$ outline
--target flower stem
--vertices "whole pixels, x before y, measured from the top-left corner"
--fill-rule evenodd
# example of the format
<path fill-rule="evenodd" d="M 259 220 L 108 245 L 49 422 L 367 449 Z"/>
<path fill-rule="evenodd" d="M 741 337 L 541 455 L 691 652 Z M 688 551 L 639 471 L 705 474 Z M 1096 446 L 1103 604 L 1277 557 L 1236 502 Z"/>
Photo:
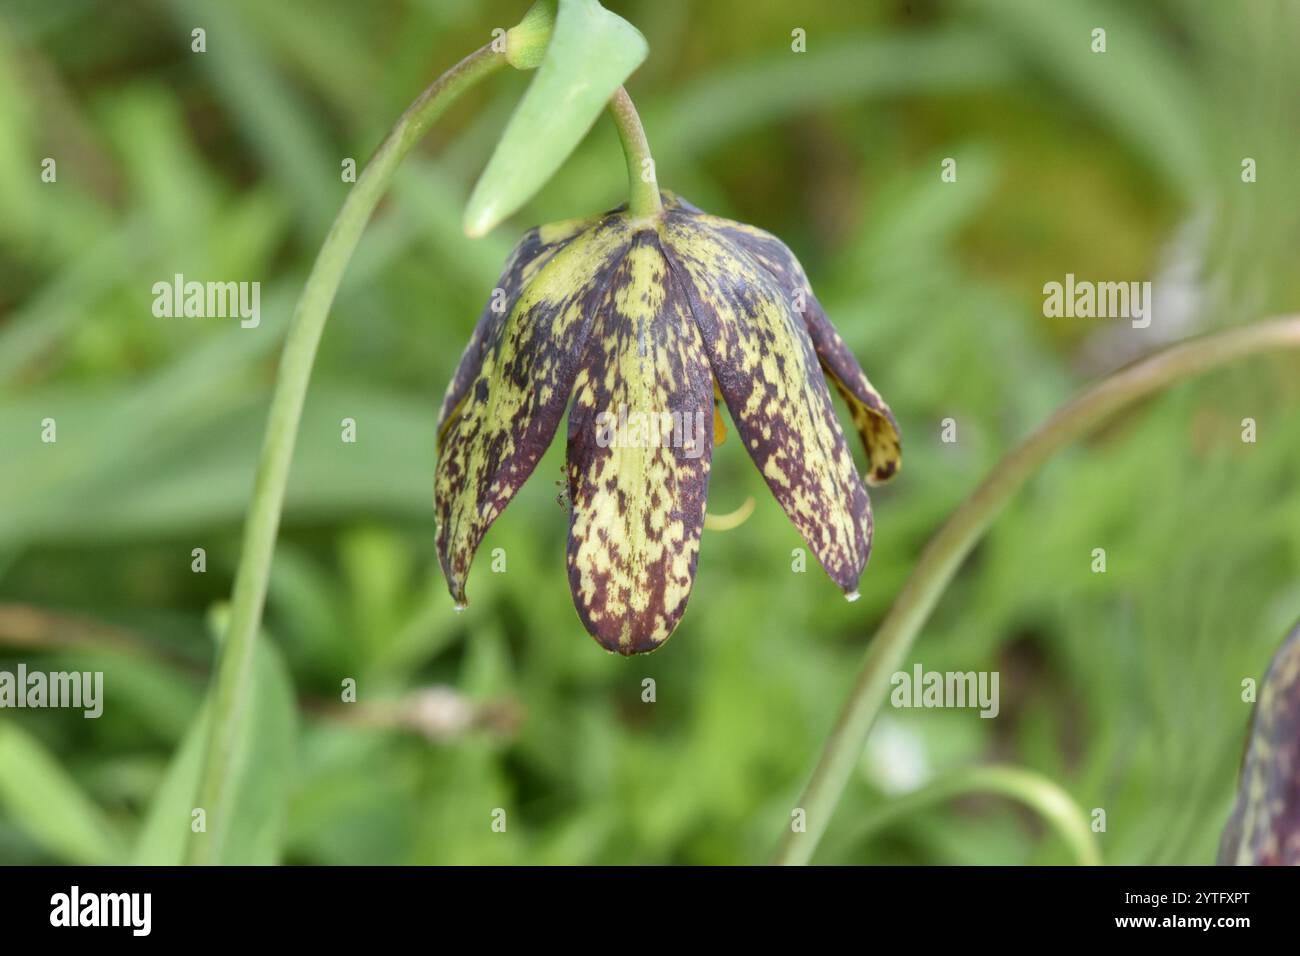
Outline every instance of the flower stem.
<path fill-rule="evenodd" d="M 862 752 L 887 691 L 891 675 L 900 668 L 917 635 L 968 552 L 1017 490 L 1059 451 L 1122 408 L 1185 379 L 1237 359 L 1276 349 L 1300 348 L 1300 314 L 1260 322 L 1179 344 L 1122 369 L 1084 391 L 1058 410 L 1042 426 L 1002 459 L 972 495 L 968 497 L 929 543 L 908 580 L 876 632 L 849 697 L 832 729 L 798 805 L 806 811 L 806 833 L 785 832 L 774 856 L 778 864 L 801 864 L 809 862 Z"/>
<path fill-rule="evenodd" d="M 196 805 L 206 811 L 206 834 L 194 834 L 187 851 L 188 863 L 214 863 L 220 859 L 221 845 L 229 821 L 234 751 L 246 710 L 253 657 L 291 461 L 313 363 L 328 313 L 344 272 L 365 227 L 403 157 L 456 97 L 507 63 L 489 44 L 468 56 L 437 79 L 403 113 L 353 185 L 320 250 L 293 313 L 280 362 L 244 532 L 241 555 L 233 592 L 230 622 L 220 647 L 210 699 L 210 722 Z"/>
<path fill-rule="evenodd" d="M 620 87 L 609 103 L 609 110 L 616 124 L 627 163 L 629 184 L 629 214 L 634 219 L 646 219 L 658 217 L 663 212 L 654 161 L 651 155 L 645 132 L 636 109 L 624 87 Z"/>
<path fill-rule="evenodd" d="M 846 844 L 856 846 L 896 820 L 912 812 L 970 793 L 992 793 L 1018 801 L 1034 811 L 1055 830 L 1069 848 L 1077 864 L 1088 866 L 1100 865 L 1101 859 L 1097 843 L 1088 825 L 1085 813 L 1058 784 L 1038 772 L 1014 766 L 992 765 L 967 768 L 944 776 L 875 809 L 862 820 Z"/>

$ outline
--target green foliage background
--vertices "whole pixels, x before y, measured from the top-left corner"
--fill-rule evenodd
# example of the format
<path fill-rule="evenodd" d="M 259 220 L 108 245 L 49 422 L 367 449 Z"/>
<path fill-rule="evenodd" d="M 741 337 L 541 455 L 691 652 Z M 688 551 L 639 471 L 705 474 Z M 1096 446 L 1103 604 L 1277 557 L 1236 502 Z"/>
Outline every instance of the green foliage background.
<path fill-rule="evenodd" d="M 527 224 L 596 212 L 622 201 L 626 178 L 613 127 L 604 119 L 524 213 L 479 242 L 460 234 L 463 204 L 528 76 L 508 71 L 459 103 L 403 168 L 350 269 L 325 337 L 300 438 L 265 624 L 274 649 L 258 667 L 257 736 L 246 756 L 240 858 L 297 863 L 738 863 L 763 861 L 788 817 L 872 632 L 931 532 L 1009 447 L 1083 382 L 1164 340 L 1295 309 L 1299 301 L 1300 5 L 1295 2 L 950 0 L 794 3 L 609 2 L 647 35 L 651 56 L 630 82 L 665 184 L 704 208 L 776 231 L 801 257 L 824 304 L 903 423 L 906 467 L 897 482 L 874 493 L 878 536 L 858 604 L 847 605 L 819 571 L 791 574 L 791 550 L 802 544 L 734 439 L 715 455 L 711 511 L 758 499 L 755 516 L 733 532 L 706 533 L 690 612 L 664 651 L 629 661 L 604 654 L 578 625 L 564 575 L 559 445 L 485 540 L 464 615 L 454 615 L 434 556 L 431 496 L 436 405 L 509 247 Z M 341 158 L 362 160 L 430 78 L 522 16 L 522 2 L 307 0 L 9 0 L 0 11 L 0 666 L 105 671 L 104 717 L 52 711 L 0 712 L 0 862 L 173 860 L 188 823 L 183 741 L 198 716 L 213 648 L 209 621 L 228 597 L 280 336 L 313 255 L 342 197 Z M 909 814 L 866 840 L 854 822 L 929 775 L 998 760 L 1040 771 L 1108 819 L 1099 846 L 1107 863 L 1209 863 L 1230 805 L 1250 707 L 1240 697 L 1300 612 L 1300 367 L 1293 356 L 1252 362 L 1181 386 L 1135 411 L 1048 468 L 996 524 L 948 593 L 913 656 L 928 669 L 1001 671 L 1002 712 L 887 710 L 817 858 L 823 862 L 1065 863 L 1066 847 L 1021 807 L 970 798 Z M 1070 273 L 1093 280 L 1158 280 L 1155 325 L 1144 335 L 1117 321 L 1042 318 L 1042 285 Z M 151 316 L 151 285 L 173 277 L 262 281 L 262 326 Z M 382 705 L 437 685 L 515 719 L 443 740 L 370 724 Z M 358 704 L 335 707 L 343 677 L 358 680 Z M 39 182 L 44 156 L 58 158 L 58 184 Z M 342 417 L 357 419 L 358 444 L 338 441 Z M 207 29 L 208 53 L 189 52 L 192 27 Z M 958 183 L 940 183 L 939 162 L 957 158 Z M 938 441 L 943 418 L 957 419 L 958 443 Z M 57 419 L 58 444 L 40 443 L 44 417 Z M 1108 52 L 1089 52 L 1095 26 L 1107 28 Z M 1242 418 L 1257 419 L 1258 443 L 1240 441 Z M 1241 183 L 1244 156 L 1258 161 L 1259 182 Z M 791 53 L 792 28 L 807 30 L 807 53 Z M 1095 547 L 1107 549 L 1108 573 L 1090 572 Z M 194 547 L 208 553 L 207 574 L 189 570 Z M 505 549 L 507 573 L 491 573 L 491 549 Z M 645 677 L 657 681 L 657 703 L 640 702 Z M 506 833 L 490 830 L 495 807 L 507 809 Z"/>

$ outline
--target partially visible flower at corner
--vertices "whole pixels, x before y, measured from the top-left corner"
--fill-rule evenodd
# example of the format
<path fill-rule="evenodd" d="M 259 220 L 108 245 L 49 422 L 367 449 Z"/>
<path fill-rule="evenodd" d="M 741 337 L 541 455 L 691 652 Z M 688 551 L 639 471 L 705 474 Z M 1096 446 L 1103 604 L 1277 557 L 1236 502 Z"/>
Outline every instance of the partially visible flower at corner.
<path fill-rule="evenodd" d="M 611 446 L 597 437 L 599 416 L 621 408 L 650 410 L 691 422 L 714 414 L 715 394 L 726 404 L 742 443 L 776 498 L 834 582 L 853 600 L 872 545 L 873 521 L 868 493 L 840 428 L 825 379 L 829 378 L 848 405 L 868 458 L 867 482 L 887 481 L 902 462 L 895 418 L 825 315 L 794 255 L 775 237 L 754 227 L 709 215 L 666 192 L 662 215 L 636 220 L 621 207 L 601 216 L 532 229 L 515 248 L 454 375 L 440 410 L 436 482 L 437 549 L 454 600 L 463 607 L 469 566 L 483 536 L 536 466 L 568 408 L 567 460 L 570 512 L 567 571 L 577 611 L 585 627 L 606 648 L 626 655 L 657 649 L 672 632 L 683 614 L 692 588 L 704 517 L 714 435 L 704 428 L 703 449 L 656 440 L 639 447 Z"/>
<path fill-rule="evenodd" d="M 1276 652 L 1263 679 L 1249 732 L 1237 798 L 1221 841 L 1218 857 L 1220 865 L 1300 865 L 1300 626 L 1296 627 Z"/>

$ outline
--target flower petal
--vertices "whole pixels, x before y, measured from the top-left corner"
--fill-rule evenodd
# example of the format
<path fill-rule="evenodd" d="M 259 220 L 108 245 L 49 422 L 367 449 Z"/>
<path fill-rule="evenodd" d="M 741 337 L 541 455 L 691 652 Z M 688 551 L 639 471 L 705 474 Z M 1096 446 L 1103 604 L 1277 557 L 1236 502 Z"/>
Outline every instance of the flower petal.
<path fill-rule="evenodd" d="M 682 290 L 674 282 L 655 232 L 641 231 L 610 279 L 610 295 L 602 309 L 576 379 L 568 429 L 568 472 L 571 513 L 567 554 L 570 585 L 583 626 L 607 649 L 629 655 L 654 649 L 669 637 L 684 612 L 692 587 L 704 517 L 712 446 L 713 383 L 700 334 Z"/>
<path fill-rule="evenodd" d="M 1276 652 L 1263 679 L 1250 730 L 1236 802 L 1221 841 L 1218 857 L 1220 865 L 1300 865 L 1300 744 L 1300 626 L 1293 631 Z"/>
<path fill-rule="evenodd" d="M 856 359 L 830 321 L 813 293 L 805 271 L 790 249 L 776 237 L 756 227 L 703 214 L 702 219 L 740 246 L 778 281 L 786 297 L 802 314 L 823 370 L 831 378 L 850 410 L 855 427 L 861 437 L 869 462 L 868 481 L 873 484 L 890 480 L 901 468 L 901 442 L 898 427 L 890 408 L 872 385 Z"/>
<path fill-rule="evenodd" d="M 855 357 L 825 314 L 819 302 L 809 290 L 803 315 L 824 372 L 831 378 L 849 409 L 869 460 L 868 483 L 877 484 L 890 480 L 901 468 L 901 439 L 897 423 L 889 407 L 871 384 Z"/>
<path fill-rule="evenodd" d="M 464 585 L 472 558 L 485 532 L 530 474 L 551 441 L 570 395 L 578 363 L 598 305 L 606 295 L 607 276 L 627 245 L 628 229 L 623 217 L 608 216 L 574 236 L 552 254 L 523 287 L 507 319 L 485 337 L 480 368 L 448 421 L 435 476 L 435 503 L 438 525 L 436 547 L 454 599 L 464 604 Z"/>
<path fill-rule="evenodd" d="M 439 411 L 437 449 L 440 454 L 452 417 L 456 414 L 481 368 L 485 352 L 514 308 L 525 285 L 532 280 L 551 257 L 583 230 L 592 227 L 594 219 L 575 219 L 536 227 L 528 231 L 514 248 L 507 260 L 489 301 L 483 310 L 446 392 Z"/>
<path fill-rule="evenodd" d="M 665 218 L 666 247 L 670 264 L 688 296 L 716 379 L 744 445 L 783 508 L 834 581 L 846 592 L 853 592 L 870 552 L 872 518 L 868 496 L 839 427 L 809 334 L 775 278 L 740 247 L 694 212 L 671 210 Z"/>

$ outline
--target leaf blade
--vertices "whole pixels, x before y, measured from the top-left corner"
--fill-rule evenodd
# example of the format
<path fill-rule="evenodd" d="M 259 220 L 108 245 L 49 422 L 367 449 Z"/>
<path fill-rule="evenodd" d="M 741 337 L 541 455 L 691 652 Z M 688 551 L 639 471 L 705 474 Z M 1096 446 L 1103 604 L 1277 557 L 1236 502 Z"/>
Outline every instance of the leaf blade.
<path fill-rule="evenodd" d="M 481 237 L 518 209 L 547 182 L 590 129 L 612 95 L 648 55 L 648 45 L 641 33 L 624 19 L 604 9 L 596 0 L 560 0 L 555 28 L 538 72 L 511 118 L 467 205 L 463 226 L 468 236 Z"/>
<path fill-rule="evenodd" d="M 82 865 L 102 865 L 121 861 L 122 837 L 98 805 L 82 791 L 69 773 L 40 742 L 12 721 L 0 722 L 0 803 L 14 822 L 43 847 L 64 862 Z"/>
<path fill-rule="evenodd" d="M 231 865 L 269 865 L 279 863 L 297 734 L 296 704 L 288 673 L 277 652 L 264 638 L 258 645 L 254 665 L 251 711 L 244 723 L 234 767 L 238 780 L 232 785 L 235 810 L 229 832 L 224 836 L 217 863 Z M 185 735 L 151 804 L 134 846 L 131 862 L 136 865 L 179 865 L 185 859 L 186 841 L 204 836 L 189 830 L 208 728 L 208 708 L 206 704 Z"/>

